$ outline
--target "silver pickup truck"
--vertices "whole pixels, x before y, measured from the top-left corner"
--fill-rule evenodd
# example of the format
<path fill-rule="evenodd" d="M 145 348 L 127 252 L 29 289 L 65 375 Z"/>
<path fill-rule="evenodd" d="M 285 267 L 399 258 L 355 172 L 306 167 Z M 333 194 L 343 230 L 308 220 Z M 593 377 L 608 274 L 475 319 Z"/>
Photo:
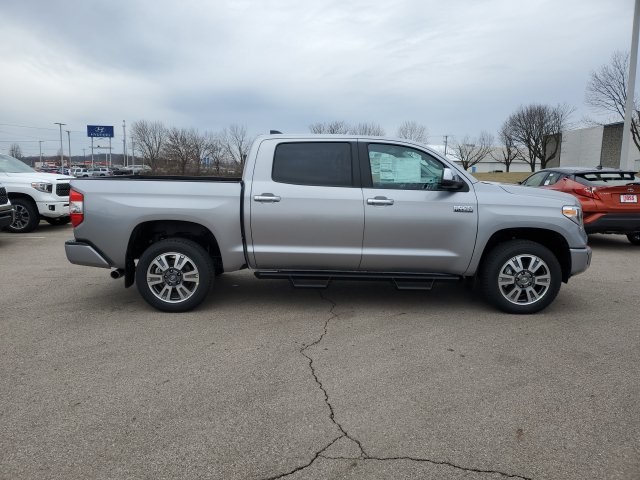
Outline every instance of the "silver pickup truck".
<path fill-rule="evenodd" d="M 135 282 L 142 297 L 158 310 L 177 312 L 192 309 L 205 299 L 216 275 L 245 268 L 254 268 L 257 278 L 284 278 L 301 287 L 326 287 L 332 279 L 377 279 L 393 281 L 397 288 L 428 289 L 437 281 L 473 279 L 493 306 L 510 313 L 534 313 L 548 306 L 558 294 L 561 283 L 588 268 L 591 258 L 579 203 L 571 195 L 525 187 L 481 182 L 425 146 L 404 140 L 353 136 L 281 135 L 258 136 L 249 151 L 242 178 L 134 176 L 71 180 L 70 209 L 75 238 L 64 245 L 70 263 L 112 269 L 112 278 L 124 276 L 126 288 Z"/>

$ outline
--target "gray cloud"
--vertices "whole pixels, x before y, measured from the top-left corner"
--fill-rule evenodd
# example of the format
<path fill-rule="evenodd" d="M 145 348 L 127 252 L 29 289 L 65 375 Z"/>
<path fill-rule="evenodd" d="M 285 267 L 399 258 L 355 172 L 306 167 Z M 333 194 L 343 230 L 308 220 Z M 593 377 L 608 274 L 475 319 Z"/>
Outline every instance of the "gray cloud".
<path fill-rule="evenodd" d="M 182 1 L 38 2 L 7 0 L 0 3 L 0 85 L 4 93 L 0 137 L 4 143 L 29 132 L 5 125 L 41 126 L 44 137 L 55 120 L 70 124 L 78 148 L 87 143 L 83 133 L 86 124 L 119 124 L 139 119 L 160 120 L 167 124 L 215 131 L 231 123 L 244 123 L 253 134 L 276 128 L 306 132 L 310 123 L 337 119 L 352 122 L 377 122 L 391 134 L 404 119 L 425 123 L 432 135 L 474 135 L 484 129 L 494 132 L 510 112 L 521 104 L 532 102 L 567 102 L 581 109 L 588 73 L 607 61 L 613 50 L 629 48 L 633 2 L 628 0 L 613 4 L 596 0 L 532 1 L 524 3 L 507 0 L 438 2 L 414 0 L 388 2 L 319 0 L 312 3 L 287 0 Z"/>

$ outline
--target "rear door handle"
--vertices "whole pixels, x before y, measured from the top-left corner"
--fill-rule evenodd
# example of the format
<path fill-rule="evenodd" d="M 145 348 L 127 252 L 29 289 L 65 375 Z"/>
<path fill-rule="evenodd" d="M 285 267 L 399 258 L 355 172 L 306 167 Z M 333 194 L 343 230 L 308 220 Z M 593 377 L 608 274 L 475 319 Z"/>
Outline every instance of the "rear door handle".
<path fill-rule="evenodd" d="M 264 194 L 254 196 L 254 201 L 258 202 L 267 203 L 275 203 L 280 201 L 282 197 L 269 193 L 262 193 Z"/>
<path fill-rule="evenodd" d="M 367 199 L 367 204 L 370 205 L 378 205 L 380 206 L 391 205 L 395 204 L 393 199 L 386 198 L 388 197 L 377 196 L 377 197 Z"/>

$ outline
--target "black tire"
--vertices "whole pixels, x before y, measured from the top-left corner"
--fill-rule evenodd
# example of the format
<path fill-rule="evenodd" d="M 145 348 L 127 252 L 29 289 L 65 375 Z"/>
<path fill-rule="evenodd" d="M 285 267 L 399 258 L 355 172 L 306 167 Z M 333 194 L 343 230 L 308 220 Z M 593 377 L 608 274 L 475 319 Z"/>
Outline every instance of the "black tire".
<path fill-rule="evenodd" d="M 53 218 L 44 217 L 44 220 L 51 225 L 57 226 L 61 225 L 65 225 L 69 223 L 71 219 L 70 220 L 70 216 L 65 216 L 61 217 Z"/>
<path fill-rule="evenodd" d="M 137 265 L 135 277 L 138 290 L 145 301 L 158 310 L 169 312 L 182 312 L 190 310 L 199 305 L 206 297 L 213 283 L 214 273 L 214 267 L 213 260 L 201 246 L 190 240 L 178 238 L 163 240 L 153 244 L 143 252 Z"/>
<path fill-rule="evenodd" d="M 635 233 L 627 234 L 627 237 L 629 241 L 632 245 L 640 245 L 640 232 L 633 232 Z"/>
<path fill-rule="evenodd" d="M 487 301 L 504 312 L 518 314 L 531 314 L 542 310 L 552 303 L 559 291 L 562 279 L 561 267 L 557 258 L 551 251 L 542 245 L 532 241 L 524 240 L 513 240 L 496 246 L 487 255 L 484 261 L 480 276 L 482 289 Z"/>
<path fill-rule="evenodd" d="M 39 212 L 35 204 L 32 200 L 25 198 L 15 198 L 10 199 L 15 211 L 15 218 L 12 224 L 6 227 L 6 230 L 13 233 L 28 233 L 36 229 L 40 220 Z"/>

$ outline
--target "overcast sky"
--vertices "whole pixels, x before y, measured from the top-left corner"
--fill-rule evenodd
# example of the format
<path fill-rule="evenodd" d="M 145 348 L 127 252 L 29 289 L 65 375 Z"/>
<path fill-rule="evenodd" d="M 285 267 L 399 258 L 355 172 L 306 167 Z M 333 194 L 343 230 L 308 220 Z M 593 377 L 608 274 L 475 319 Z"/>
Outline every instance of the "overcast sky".
<path fill-rule="evenodd" d="M 591 113 L 584 105 L 584 91 L 590 72 L 608 61 L 614 50 L 630 50 L 634 0 L 438 0 L 310 0 L 209 0 L 96 1 L 78 0 L 0 0 L 0 152 L 7 153 L 12 142 L 18 142 L 25 155 L 38 153 L 38 140 L 43 140 L 44 154 L 55 154 L 59 148 L 58 127 L 52 122 L 63 122 L 71 132 L 73 155 L 90 145 L 85 125 L 115 125 L 114 153 L 121 152 L 123 119 L 129 124 L 136 120 L 162 121 L 167 125 L 216 132 L 231 124 L 245 125 L 252 136 L 273 129 L 304 134 L 311 123 L 338 120 L 349 123 L 374 122 L 393 135 L 404 120 L 413 120 L 428 127 L 430 143 L 442 143 L 442 136 L 477 135 L 482 129 L 495 133 L 507 116 L 523 103 L 567 103 L 576 107 L 574 122 Z"/>

